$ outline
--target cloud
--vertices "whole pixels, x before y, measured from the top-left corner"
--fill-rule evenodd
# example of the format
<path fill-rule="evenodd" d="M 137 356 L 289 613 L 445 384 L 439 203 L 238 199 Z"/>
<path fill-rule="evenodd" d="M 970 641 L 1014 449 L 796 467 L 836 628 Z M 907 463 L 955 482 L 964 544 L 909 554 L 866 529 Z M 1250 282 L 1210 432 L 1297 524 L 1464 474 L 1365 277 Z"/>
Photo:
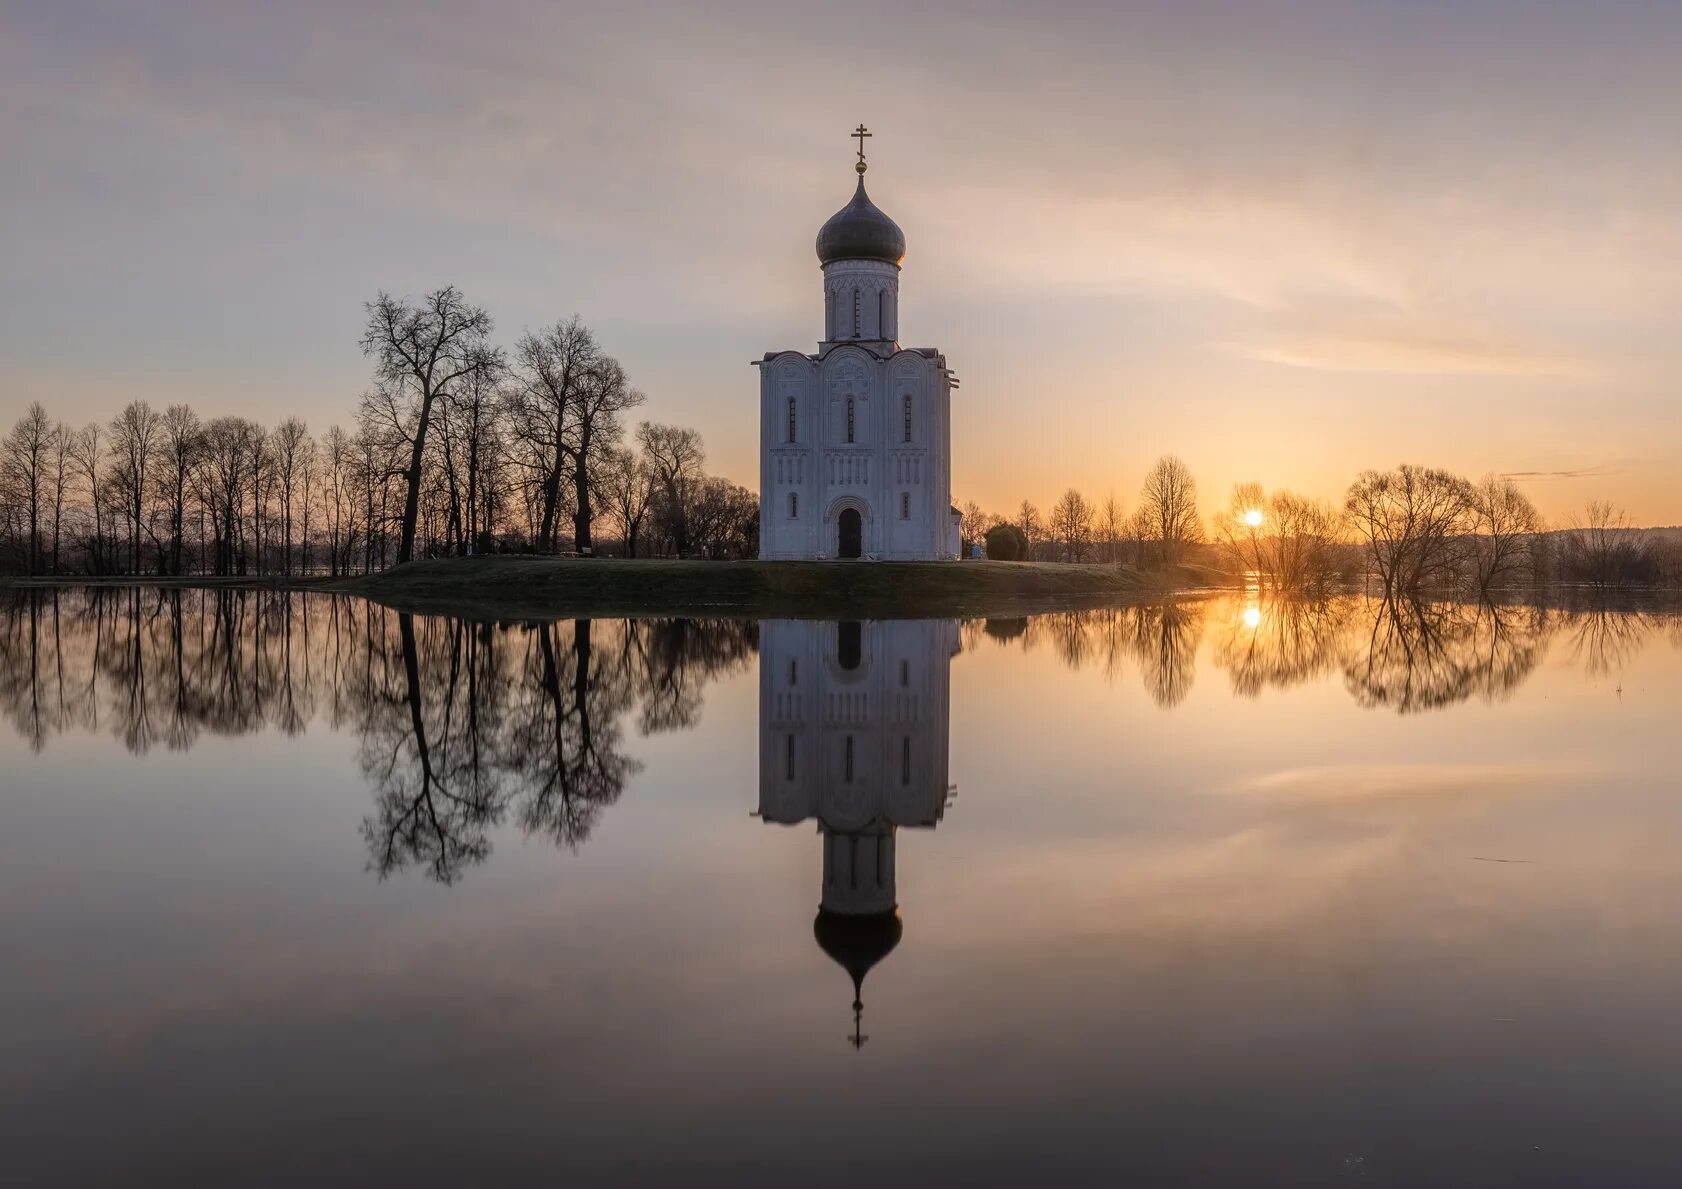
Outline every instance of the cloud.
<path fill-rule="evenodd" d="M 1622 468 L 1608 464 L 1601 464 L 1577 469 L 1512 471 L 1502 473 L 1500 477 L 1517 481 L 1542 481 L 1565 480 L 1612 475 L 1621 473 Z"/>
<path fill-rule="evenodd" d="M 1399 323 L 1386 326 L 1355 326 L 1290 335 L 1272 342 L 1238 345 L 1239 353 L 1254 359 L 1283 366 L 1317 370 L 1422 375 L 1584 377 L 1591 369 L 1547 352 L 1491 337 L 1428 325 L 1410 325 Z"/>

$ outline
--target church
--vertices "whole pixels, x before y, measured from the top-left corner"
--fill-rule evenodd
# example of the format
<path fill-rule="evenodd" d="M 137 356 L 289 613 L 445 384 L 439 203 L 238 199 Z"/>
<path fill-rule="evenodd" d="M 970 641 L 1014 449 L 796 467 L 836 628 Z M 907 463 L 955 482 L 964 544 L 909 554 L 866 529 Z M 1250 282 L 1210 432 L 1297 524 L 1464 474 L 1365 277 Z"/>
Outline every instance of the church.
<path fill-rule="evenodd" d="M 755 363 L 761 378 L 760 558 L 768 560 L 819 559 L 955 560 L 960 554 L 959 517 L 951 503 L 950 394 L 958 383 L 938 349 L 899 346 L 899 284 L 906 239 L 897 224 L 871 201 L 864 186 L 866 127 L 858 126 L 857 186 L 851 201 L 822 225 L 815 244 L 823 276 L 824 332 L 815 355 L 792 350 L 767 354 Z"/>

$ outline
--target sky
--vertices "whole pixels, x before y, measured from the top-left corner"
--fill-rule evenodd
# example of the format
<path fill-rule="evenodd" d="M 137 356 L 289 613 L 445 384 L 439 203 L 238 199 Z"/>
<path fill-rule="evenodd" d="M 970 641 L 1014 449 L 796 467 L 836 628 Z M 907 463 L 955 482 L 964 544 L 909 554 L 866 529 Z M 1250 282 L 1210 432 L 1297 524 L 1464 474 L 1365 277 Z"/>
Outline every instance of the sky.
<path fill-rule="evenodd" d="M 366 300 L 454 284 L 495 316 L 501 341 L 577 312 L 649 397 L 641 414 L 701 430 L 711 471 L 757 485 L 757 360 L 766 350 L 814 349 L 823 316 L 814 234 L 852 194 L 853 125 L 870 125 L 870 193 L 905 231 L 901 341 L 942 349 L 963 383 L 954 396 L 954 498 L 1005 513 L 1026 497 L 1046 507 L 1069 485 L 1131 507 L 1150 461 L 1169 451 L 1190 463 L 1210 513 L 1245 479 L 1337 499 L 1357 472 L 1406 462 L 1517 476 L 1548 517 L 1563 523 L 1590 498 L 1612 499 L 1643 524 L 1682 524 L 1682 4 L 1366 0 L 1143 3 L 557 3 L 99 2 L 0 0 L 0 424 L 36 399 L 69 421 L 104 420 L 129 400 L 188 401 L 203 413 L 347 423 L 371 372 L 357 345 Z"/>

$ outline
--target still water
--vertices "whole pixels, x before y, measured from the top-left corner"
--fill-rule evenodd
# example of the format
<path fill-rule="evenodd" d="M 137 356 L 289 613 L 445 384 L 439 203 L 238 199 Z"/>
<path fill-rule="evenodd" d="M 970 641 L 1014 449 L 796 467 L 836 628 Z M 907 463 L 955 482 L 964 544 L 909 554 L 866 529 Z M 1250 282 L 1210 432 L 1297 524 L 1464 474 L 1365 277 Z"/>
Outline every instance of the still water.
<path fill-rule="evenodd" d="M 1231 597 L 1011 620 L 838 623 L 665 620 L 485 624 L 407 616 L 332 596 L 111 590 L 10 594 L 0 617 L 0 1142 L 7 1185 L 337 1185 L 1672 1185 L 1682 1182 L 1682 795 L 1682 619 L 1661 607 L 1578 605 L 1385 607 L 1359 597 L 1288 606 Z"/>

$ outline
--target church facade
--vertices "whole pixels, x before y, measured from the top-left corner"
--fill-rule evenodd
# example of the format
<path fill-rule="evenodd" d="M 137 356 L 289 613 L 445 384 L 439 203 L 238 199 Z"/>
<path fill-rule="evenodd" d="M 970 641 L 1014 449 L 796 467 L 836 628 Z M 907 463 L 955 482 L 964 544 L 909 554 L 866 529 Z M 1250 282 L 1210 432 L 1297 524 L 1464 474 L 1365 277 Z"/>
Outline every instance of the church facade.
<path fill-rule="evenodd" d="M 957 512 L 951 506 L 950 395 L 957 382 L 941 353 L 933 348 L 902 348 L 899 343 L 899 282 L 906 241 L 899 227 L 867 196 L 861 125 L 857 188 L 851 201 L 824 224 L 816 241 L 823 278 L 825 330 L 815 355 L 792 350 L 768 354 L 759 362 L 761 387 L 760 558 L 781 560 L 845 558 L 892 560 L 957 559 L 960 549 Z"/>

